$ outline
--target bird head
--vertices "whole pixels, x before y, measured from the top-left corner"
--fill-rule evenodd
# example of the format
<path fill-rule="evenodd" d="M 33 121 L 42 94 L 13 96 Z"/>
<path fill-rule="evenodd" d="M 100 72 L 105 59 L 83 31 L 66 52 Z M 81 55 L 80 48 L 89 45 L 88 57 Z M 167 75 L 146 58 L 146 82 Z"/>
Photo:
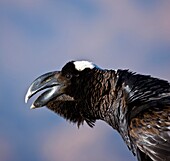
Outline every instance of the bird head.
<path fill-rule="evenodd" d="M 66 119 L 72 122 L 77 123 L 77 125 L 83 124 L 84 120 L 86 121 L 89 126 L 93 126 L 96 119 L 91 113 L 92 112 L 90 103 L 89 102 L 95 97 L 92 97 L 90 92 L 94 92 L 94 88 L 91 88 L 94 82 L 95 86 L 97 81 L 92 82 L 95 78 L 95 72 L 103 71 L 91 62 L 87 61 L 70 61 L 63 67 L 61 71 L 55 71 L 44 74 L 35 79 L 30 86 L 26 94 L 25 98 L 25 102 L 26 102 L 37 93 L 39 94 L 38 98 L 31 104 L 31 109 L 39 108 L 45 106 L 49 109 L 55 112 Z M 88 96 L 89 100 L 86 100 Z"/>
<path fill-rule="evenodd" d="M 55 71 L 44 74 L 35 79 L 30 86 L 25 97 L 26 104 L 28 100 L 37 93 L 41 91 L 44 91 L 40 95 L 33 103 L 31 107 L 31 109 L 45 106 L 51 101 L 63 95 L 68 95 L 67 99 L 70 100 L 70 96 L 73 99 L 78 98 L 78 97 L 77 93 L 81 93 L 82 92 L 77 90 L 81 90 L 81 87 L 77 84 L 80 84 L 80 82 L 85 75 L 89 75 L 90 71 L 97 67 L 96 65 L 88 61 L 70 61 L 63 67 L 61 71 Z M 68 100 L 63 100 L 66 101 Z"/>

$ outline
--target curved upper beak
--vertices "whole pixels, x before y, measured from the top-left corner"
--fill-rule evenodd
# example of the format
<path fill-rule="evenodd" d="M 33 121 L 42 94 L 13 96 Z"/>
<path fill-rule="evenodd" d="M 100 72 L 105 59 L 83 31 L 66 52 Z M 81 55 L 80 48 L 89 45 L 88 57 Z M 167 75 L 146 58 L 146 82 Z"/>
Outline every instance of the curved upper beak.
<path fill-rule="evenodd" d="M 61 90 L 64 85 L 62 82 L 59 82 L 58 78 L 60 74 L 60 72 L 56 71 L 58 72 L 50 72 L 42 75 L 33 81 L 28 90 L 25 97 L 25 103 L 27 103 L 30 98 L 37 93 L 42 90 L 47 89 L 44 93 L 41 94 L 34 102 L 31 107 L 32 108 L 36 108 L 44 106 L 52 99 L 55 97 L 59 96 L 59 95 L 63 94 L 62 90 Z"/>

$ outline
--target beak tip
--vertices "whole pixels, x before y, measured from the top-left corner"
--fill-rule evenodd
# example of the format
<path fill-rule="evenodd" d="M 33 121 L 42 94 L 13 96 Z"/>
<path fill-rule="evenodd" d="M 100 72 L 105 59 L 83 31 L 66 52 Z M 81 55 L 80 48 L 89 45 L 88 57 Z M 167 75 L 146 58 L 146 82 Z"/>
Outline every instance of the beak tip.
<path fill-rule="evenodd" d="M 30 88 L 32 87 L 30 87 L 27 92 L 25 96 L 25 103 L 27 103 L 32 94 L 31 89 Z"/>
<path fill-rule="evenodd" d="M 29 102 L 28 101 L 28 98 L 26 94 L 25 99 L 25 103 Z"/>
<path fill-rule="evenodd" d="M 25 103 L 27 103 L 30 98 L 32 94 L 31 90 L 29 89 L 31 88 L 29 88 L 25 96 Z M 37 108 L 32 104 L 30 108 L 31 109 Z"/>
<path fill-rule="evenodd" d="M 33 103 L 30 108 L 31 109 L 35 109 L 36 108 Z"/>

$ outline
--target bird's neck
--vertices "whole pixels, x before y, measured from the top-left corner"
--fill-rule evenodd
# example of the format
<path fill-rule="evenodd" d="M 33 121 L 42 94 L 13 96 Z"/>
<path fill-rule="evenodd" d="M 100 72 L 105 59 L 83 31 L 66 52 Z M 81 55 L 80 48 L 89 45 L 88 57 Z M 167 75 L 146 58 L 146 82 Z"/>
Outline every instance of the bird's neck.
<path fill-rule="evenodd" d="M 87 84 L 88 82 L 88 85 L 86 85 L 87 88 L 83 89 L 86 91 L 83 91 L 82 99 L 80 100 L 85 100 L 84 105 L 86 106 L 85 109 L 87 108 L 87 110 L 85 112 L 89 111 L 91 116 L 97 119 L 104 119 L 108 110 L 112 103 L 112 100 L 114 100 L 114 91 L 112 90 L 114 87 L 115 82 L 114 84 L 115 73 L 114 71 L 104 70 L 98 70 L 97 68 L 95 72 L 91 74 L 94 76 L 92 77 L 87 81 L 85 80 L 83 81 Z"/>

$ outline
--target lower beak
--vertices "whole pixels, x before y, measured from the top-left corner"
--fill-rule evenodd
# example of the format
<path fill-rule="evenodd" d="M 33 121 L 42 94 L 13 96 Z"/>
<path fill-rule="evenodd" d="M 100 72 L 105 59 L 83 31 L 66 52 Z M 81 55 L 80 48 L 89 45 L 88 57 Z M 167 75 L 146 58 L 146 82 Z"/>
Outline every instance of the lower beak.
<path fill-rule="evenodd" d="M 26 94 L 25 99 L 26 104 L 28 100 L 34 95 L 40 91 L 45 90 L 45 92 L 40 95 L 33 103 L 31 107 L 32 108 L 36 108 L 44 106 L 51 100 L 56 97 L 61 95 L 62 93 L 63 95 L 62 88 L 65 85 L 60 82 L 59 83 L 58 77 L 60 74 L 60 72 L 51 72 L 49 73 L 45 73 L 47 74 L 42 75 L 35 80 L 33 82 L 30 86 Z"/>

